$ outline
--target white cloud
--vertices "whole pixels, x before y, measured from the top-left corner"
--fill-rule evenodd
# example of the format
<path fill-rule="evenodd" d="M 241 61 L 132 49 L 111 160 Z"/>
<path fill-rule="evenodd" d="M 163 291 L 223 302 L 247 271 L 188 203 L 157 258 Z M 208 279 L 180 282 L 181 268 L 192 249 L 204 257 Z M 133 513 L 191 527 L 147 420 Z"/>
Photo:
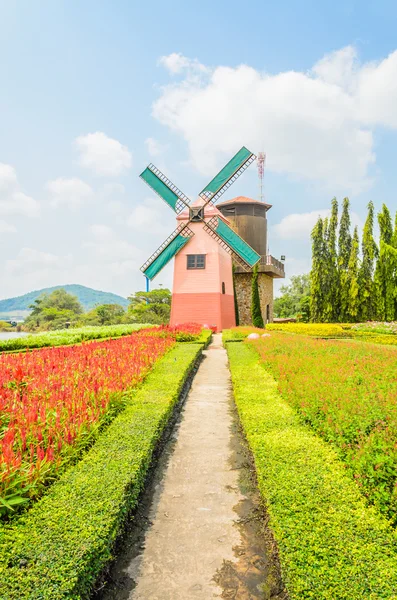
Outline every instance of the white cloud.
<path fill-rule="evenodd" d="M 155 157 L 160 155 L 165 152 L 166 147 L 167 146 L 163 145 L 157 140 L 153 138 L 150 137 L 145 140 L 145 144 L 148 152 L 151 157 Z"/>
<path fill-rule="evenodd" d="M 80 165 L 93 171 L 95 174 L 103 176 L 115 176 L 120 175 L 125 170 L 130 168 L 132 163 L 132 157 L 130 152 L 127 147 L 123 145 L 117 140 L 109 137 L 104 132 L 96 132 L 85 135 L 76 137 L 75 144 L 80 154 L 79 161 Z"/>
<path fill-rule="evenodd" d="M 168 221 L 163 218 L 163 207 L 160 200 L 156 198 L 147 198 L 141 203 L 134 207 L 127 220 L 128 226 L 137 231 L 140 232 L 145 230 L 153 234 L 165 235 L 171 232 Z"/>
<path fill-rule="evenodd" d="M 319 217 L 324 218 L 330 216 L 330 209 L 323 209 L 306 213 L 296 213 L 290 214 L 283 218 L 280 223 L 273 226 L 272 229 L 272 236 L 277 235 L 280 239 L 287 240 L 302 240 L 306 242 L 310 239 L 311 232 Z"/>
<path fill-rule="evenodd" d="M 0 191 L 3 191 L 11 187 L 15 187 L 17 184 L 17 177 L 15 169 L 11 165 L 0 163 Z"/>
<path fill-rule="evenodd" d="M 210 176 L 234 153 L 244 144 L 254 151 L 263 148 L 267 151 L 267 168 L 272 171 L 320 183 L 335 193 L 339 190 L 360 192 L 372 184 L 371 167 L 375 161 L 373 132 L 378 125 L 397 129 L 397 51 L 377 63 L 360 64 L 354 47 L 349 46 L 323 57 L 309 72 L 286 71 L 275 74 L 262 73 L 247 65 L 241 65 L 234 68 L 221 66 L 202 72 L 198 79 L 186 71 L 189 60 L 176 54 L 161 58 L 161 62 L 171 73 L 184 71 L 183 80 L 164 87 L 160 97 L 153 105 L 153 115 L 158 121 L 181 134 L 188 144 L 192 163 L 203 175 Z"/>
<path fill-rule="evenodd" d="M 18 273 L 31 272 L 32 270 L 49 269 L 55 269 L 59 267 L 64 268 L 67 263 L 70 263 L 71 257 L 70 255 L 62 257 L 51 253 L 39 251 L 35 249 L 24 247 L 18 253 L 17 258 L 13 259 L 7 260 L 5 266 L 6 272 L 11 273 Z"/>
<path fill-rule="evenodd" d="M 310 238 L 311 232 L 319 218 L 329 218 L 331 213 L 330 209 L 321 209 L 305 213 L 293 213 L 288 215 L 281 220 L 281 222 L 271 227 L 270 237 L 276 236 L 283 240 L 294 240 L 303 241 L 307 243 Z M 350 214 L 352 229 L 357 225 L 360 231 L 364 225 L 358 214 L 353 211 Z"/>
<path fill-rule="evenodd" d="M 161 65 L 173 75 L 179 74 L 184 71 L 206 72 L 208 69 L 203 65 L 196 59 L 190 59 L 184 56 L 180 53 L 172 53 L 169 55 L 160 57 L 158 64 Z"/>
<path fill-rule="evenodd" d="M 75 209 L 83 203 L 90 200 L 93 195 L 93 189 L 86 183 L 78 178 L 71 178 L 59 177 L 57 180 L 49 181 L 46 185 L 46 189 L 49 191 L 51 198 L 50 202 L 53 207 L 57 207 L 61 205 L 69 206 L 70 208 Z"/>
<path fill-rule="evenodd" d="M 128 242 L 119 238 L 116 234 L 113 229 L 105 225 L 98 224 L 90 226 L 90 229 L 93 239 L 83 242 L 83 248 L 88 249 L 93 255 L 104 263 L 112 263 L 116 269 L 124 266 L 127 262 L 129 266 L 134 265 L 135 270 L 137 268 L 142 256 L 141 250 Z"/>
<path fill-rule="evenodd" d="M 13 233 L 17 231 L 16 227 L 14 225 L 10 224 L 3 220 L 0 220 L 0 233 Z"/>
<path fill-rule="evenodd" d="M 38 202 L 21 191 L 15 169 L 10 165 L 0 163 L 0 215 L 18 215 L 32 217 L 37 215 L 40 207 Z"/>

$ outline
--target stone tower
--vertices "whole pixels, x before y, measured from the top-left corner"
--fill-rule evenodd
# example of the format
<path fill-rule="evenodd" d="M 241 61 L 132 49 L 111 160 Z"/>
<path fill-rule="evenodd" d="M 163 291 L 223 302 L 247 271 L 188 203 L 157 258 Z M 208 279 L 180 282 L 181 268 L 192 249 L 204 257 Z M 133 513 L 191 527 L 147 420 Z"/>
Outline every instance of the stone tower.
<path fill-rule="evenodd" d="M 264 323 L 273 321 L 273 278 L 285 278 L 284 267 L 282 262 L 267 254 L 267 218 L 266 214 L 272 205 L 246 197 L 240 196 L 217 205 L 218 209 L 228 220 L 231 227 L 255 250 L 262 256 L 258 268 L 259 273 L 258 281 L 262 314 Z M 239 311 L 239 319 L 241 325 L 251 324 L 251 285 L 252 271 L 248 272 L 235 263 L 235 282 L 237 302 Z"/>

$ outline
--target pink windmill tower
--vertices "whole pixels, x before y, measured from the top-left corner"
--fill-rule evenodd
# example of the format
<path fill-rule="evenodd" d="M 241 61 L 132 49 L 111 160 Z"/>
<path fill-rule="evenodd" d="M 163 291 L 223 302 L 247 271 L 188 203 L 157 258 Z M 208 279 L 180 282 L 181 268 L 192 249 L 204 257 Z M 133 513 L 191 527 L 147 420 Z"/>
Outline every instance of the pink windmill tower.
<path fill-rule="evenodd" d="M 225 166 L 200 193 L 198 199 L 193 203 L 151 163 L 139 176 L 177 213 L 177 228 L 142 266 L 141 270 L 148 280 L 152 280 L 174 256 L 175 261 L 170 324 L 174 325 L 188 322 L 215 325 L 218 331 L 235 325 L 235 312 L 232 269 L 232 261 L 236 262 L 246 270 L 250 270 L 260 259 L 260 255 L 229 227 L 227 218 L 216 208 L 215 204 L 220 197 L 257 157 L 244 146 Z"/>

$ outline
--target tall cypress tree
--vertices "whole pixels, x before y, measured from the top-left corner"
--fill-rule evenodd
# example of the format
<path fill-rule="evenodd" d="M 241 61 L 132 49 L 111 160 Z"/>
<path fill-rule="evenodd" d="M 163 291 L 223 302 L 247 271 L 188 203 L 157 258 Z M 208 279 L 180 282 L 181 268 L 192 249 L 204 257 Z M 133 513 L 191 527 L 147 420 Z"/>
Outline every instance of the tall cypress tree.
<path fill-rule="evenodd" d="M 312 243 L 312 268 L 310 274 L 310 288 L 311 292 L 310 299 L 310 308 L 311 320 L 315 322 L 322 322 L 324 319 L 324 262 L 325 258 L 324 254 L 324 222 L 320 217 L 311 233 Z"/>
<path fill-rule="evenodd" d="M 347 302 L 345 319 L 350 322 L 354 322 L 358 320 L 359 310 L 359 284 L 358 280 L 359 266 L 358 262 L 359 260 L 359 239 L 357 227 L 355 227 L 353 238 L 351 241 L 351 248 L 346 275 Z"/>
<path fill-rule="evenodd" d="M 393 233 L 393 229 L 390 212 L 385 204 L 383 204 L 382 210 L 378 215 L 378 220 L 380 231 L 380 252 L 375 269 L 374 280 L 375 310 L 375 315 L 378 320 L 393 320 L 395 310 L 394 286 L 393 275 L 390 271 L 390 264 L 388 248 L 392 245 Z"/>
<path fill-rule="evenodd" d="M 255 265 L 253 269 L 252 280 L 252 289 L 251 312 L 252 322 L 254 326 L 259 328 L 263 328 L 264 326 L 260 303 L 260 298 L 258 282 L 258 265 Z"/>
<path fill-rule="evenodd" d="M 377 248 L 373 236 L 374 206 L 371 200 L 368 205 L 368 215 L 364 226 L 362 242 L 362 260 L 359 272 L 359 291 L 360 313 L 360 319 L 364 321 L 371 320 L 376 316 L 373 279 L 374 263 L 377 253 Z"/>
<path fill-rule="evenodd" d="M 326 300 L 325 305 L 325 312 L 324 317 L 326 321 L 338 321 L 340 317 L 340 305 L 339 282 L 337 260 L 338 260 L 336 243 L 337 239 L 338 217 L 338 204 L 336 198 L 332 198 L 331 215 L 328 224 L 327 239 L 324 240 L 327 246 L 327 265 L 326 275 L 327 283 L 325 291 Z"/>
<path fill-rule="evenodd" d="M 347 274 L 351 251 L 352 243 L 352 239 L 350 231 L 350 215 L 349 211 L 350 205 L 349 200 L 346 196 L 343 201 L 342 216 L 341 214 L 338 242 L 338 269 L 339 279 L 340 301 L 340 321 L 343 322 L 348 319 L 348 311 L 349 289 L 347 282 Z"/>

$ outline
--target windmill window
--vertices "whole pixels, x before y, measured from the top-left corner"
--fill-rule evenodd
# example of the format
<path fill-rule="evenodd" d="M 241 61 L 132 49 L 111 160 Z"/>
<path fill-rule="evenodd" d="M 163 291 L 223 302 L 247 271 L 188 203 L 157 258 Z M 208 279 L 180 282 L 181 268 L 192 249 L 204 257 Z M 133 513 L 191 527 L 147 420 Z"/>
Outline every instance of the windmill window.
<path fill-rule="evenodd" d="M 192 255 L 187 255 L 187 269 L 205 269 L 205 254 L 194 254 Z"/>
<path fill-rule="evenodd" d="M 227 293 L 225 291 L 225 282 L 222 282 L 222 294 L 223 294 Z"/>

